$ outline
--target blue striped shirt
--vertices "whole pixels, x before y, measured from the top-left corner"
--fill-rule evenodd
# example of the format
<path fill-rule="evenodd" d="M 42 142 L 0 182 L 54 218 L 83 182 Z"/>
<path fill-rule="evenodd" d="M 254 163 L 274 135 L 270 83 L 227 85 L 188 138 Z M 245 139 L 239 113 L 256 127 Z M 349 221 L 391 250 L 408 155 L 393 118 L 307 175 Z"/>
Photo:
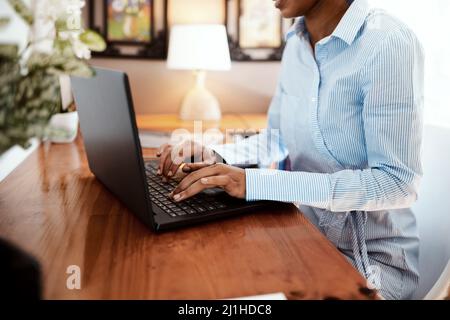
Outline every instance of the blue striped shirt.
<path fill-rule="evenodd" d="M 422 173 L 420 155 L 422 124 L 424 64 L 423 50 L 414 33 L 402 23 L 380 10 L 370 9 L 366 0 L 355 0 L 332 34 L 318 42 L 312 51 L 303 17 L 288 34 L 278 87 L 269 110 L 268 128 L 258 135 L 234 144 L 213 147 L 230 164 L 259 163 L 260 169 L 246 169 L 246 200 L 270 200 L 296 203 L 315 212 L 318 227 L 323 227 L 324 220 L 329 219 L 339 231 L 322 228 L 325 234 L 344 252 L 354 250 L 348 254 L 366 277 L 368 265 L 355 258 L 356 251 L 367 244 L 355 244 L 357 232 L 365 232 L 363 241 L 368 243 L 370 239 L 389 239 L 386 243 L 378 242 L 378 246 L 367 249 L 384 251 L 383 257 L 369 254 L 368 260 L 372 259 L 401 271 L 400 279 L 392 278 L 391 282 L 400 281 L 397 287 L 386 284 L 381 291 L 387 298 L 400 298 L 409 296 L 417 283 L 416 258 L 416 243 L 399 244 L 398 237 L 417 240 L 414 228 L 407 229 L 416 223 L 411 213 L 396 214 L 395 210 L 409 208 L 417 198 L 417 191 Z M 353 211 L 366 213 L 358 231 L 346 229 L 347 223 L 332 220 L 339 214 L 348 217 Z M 263 169 L 273 162 L 280 163 L 284 160 L 288 164 L 286 170 Z M 393 293 L 394 288 L 402 286 L 402 293 Z M 344 243 L 347 237 L 349 249 Z M 412 248 L 411 254 L 404 248 Z"/>

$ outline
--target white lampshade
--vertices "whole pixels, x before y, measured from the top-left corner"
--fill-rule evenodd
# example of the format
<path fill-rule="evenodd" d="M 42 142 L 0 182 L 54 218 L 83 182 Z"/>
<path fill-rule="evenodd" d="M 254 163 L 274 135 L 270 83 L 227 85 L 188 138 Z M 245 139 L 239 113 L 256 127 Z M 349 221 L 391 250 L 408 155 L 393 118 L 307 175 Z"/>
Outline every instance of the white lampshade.
<path fill-rule="evenodd" d="M 226 29 L 224 25 L 206 24 L 202 25 L 179 25 L 173 26 L 171 30 L 168 59 L 167 64 L 169 69 L 186 70 L 206 70 L 225 71 L 231 69 L 231 64 Z"/>

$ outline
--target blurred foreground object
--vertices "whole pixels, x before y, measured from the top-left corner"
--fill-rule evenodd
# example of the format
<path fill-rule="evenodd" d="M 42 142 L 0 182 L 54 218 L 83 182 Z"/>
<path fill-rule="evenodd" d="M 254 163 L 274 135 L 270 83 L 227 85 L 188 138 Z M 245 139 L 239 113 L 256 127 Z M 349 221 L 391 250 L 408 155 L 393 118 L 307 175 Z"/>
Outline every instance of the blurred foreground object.
<path fill-rule="evenodd" d="M 0 281 L 2 285 L 1 288 L 0 299 L 5 300 L 39 300 L 41 297 L 41 277 L 39 264 L 35 259 L 6 241 L 0 239 Z"/>

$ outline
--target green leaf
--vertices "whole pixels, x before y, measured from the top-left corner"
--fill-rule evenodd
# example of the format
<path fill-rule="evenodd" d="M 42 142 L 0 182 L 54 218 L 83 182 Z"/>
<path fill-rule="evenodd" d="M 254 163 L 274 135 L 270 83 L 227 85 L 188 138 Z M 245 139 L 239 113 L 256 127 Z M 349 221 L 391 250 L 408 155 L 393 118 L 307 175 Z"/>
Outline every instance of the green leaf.
<path fill-rule="evenodd" d="M 54 48 L 59 52 L 64 55 L 66 55 L 73 54 L 73 50 L 71 41 L 69 40 L 63 40 L 59 38 L 56 38 L 54 41 Z"/>
<path fill-rule="evenodd" d="M 87 45 L 90 50 L 98 52 L 104 51 L 106 48 L 106 44 L 104 40 L 100 34 L 91 30 L 85 30 L 84 32 L 80 34 L 80 41 Z"/>
<path fill-rule="evenodd" d="M 20 70 L 18 62 L 9 62 L 0 58 L 0 154 L 14 145 L 20 145 L 26 148 L 28 140 L 32 137 L 42 137 L 46 136 L 47 124 L 51 116 L 61 110 L 61 102 L 60 89 L 58 77 L 48 74 L 45 69 L 38 69 L 32 70 L 25 76 L 20 74 Z"/>
<path fill-rule="evenodd" d="M 67 31 L 72 31 L 74 30 L 69 30 L 67 26 L 67 21 L 68 17 L 66 16 L 64 17 L 58 17 L 56 21 L 55 22 L 55 27 L 58 32 Z"/>
<path fill-rule="evenodd" d="M 58 53 L 49 54 L 40 52 L 33 52 L 30 56 L 27 62 L 27 66 L 30 72 L 33 72 L 37 70 L 46 70 L 44 71 L 50 74 L 59 75 L 65 74 L 83 77 L 93 77 L 93 69 L 84 61 L 77 58 L 72 54 L 63 55 Z"/>
<path fill-rule="evenodd" d="M 57 67 L 49 69 L 49 73 L 60 74 L 64 74 L 76 76 L 80 77 L 84 77 L 88 78 L 93 76 L 93 69 L 86 63 L 76 58 L 71 58 L 73 59 L 68 59 L 64 64 L 62 68 L 57 68 Z"/>
<path fill-rule="evenodd" d="M 8 0 L 8 1 L 11 6 L 16 12 L 28 25 L 32 25 L 34 21 L 34 17 L 32 12 L 30 8 L 22 1 L 24 0 Z"/>
<path fill-rule="evenodd" d="M 18 49 L 17 45 L 9 44 L 0 44 L 0 58 L 11 60 L 17 60 L 18 58 Z"/>

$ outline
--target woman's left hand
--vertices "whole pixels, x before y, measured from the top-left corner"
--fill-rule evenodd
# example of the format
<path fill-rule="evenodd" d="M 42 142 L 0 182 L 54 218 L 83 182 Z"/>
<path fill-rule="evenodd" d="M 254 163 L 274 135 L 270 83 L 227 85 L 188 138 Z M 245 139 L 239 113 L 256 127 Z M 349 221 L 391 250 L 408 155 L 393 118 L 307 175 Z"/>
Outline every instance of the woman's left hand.
<path fill-rule="evenodd" d="M 197 194 L 206 189 L 213 188 L 221 188 L 233 197 L 244 199 L 246 194 L 246 178 L 244 169 L 223 164 L 207 165 L 203 163 L 199 164 L 186 164 L 183 168 L 183 172 L 192 172 L 185 177 L 173 191 L 170 195 L 175 201 L 179 202 L 189 198 Z"/>

